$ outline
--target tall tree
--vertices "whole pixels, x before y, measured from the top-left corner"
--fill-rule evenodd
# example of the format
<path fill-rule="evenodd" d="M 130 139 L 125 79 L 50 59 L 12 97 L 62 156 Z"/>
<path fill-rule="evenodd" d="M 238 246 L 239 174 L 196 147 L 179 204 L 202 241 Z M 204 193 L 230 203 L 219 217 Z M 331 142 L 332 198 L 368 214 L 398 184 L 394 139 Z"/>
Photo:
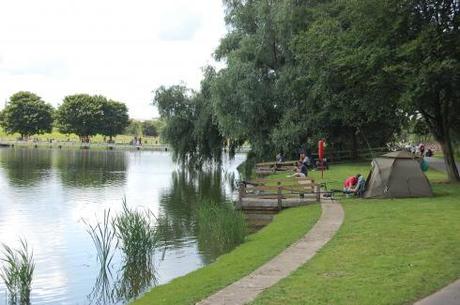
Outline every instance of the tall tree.
<path fill-rule="evenodd" d="M 1 123 L 7 133 L 19 133 L 22 138 L 37 134 L 41 134 L 47 132 L 51 132 L 53 120 L 53 107 L 49 104 L 45 103 L 40 97 L 33 93 L 22 91 L 12 95 L 1 115 L 2 118 Z"/>
<path fill-rule="evenodd" d="M 101 103 L 102 105 L 103 119 L 100 134 L 104 135 L 109 137 L 109 141 L 112 142 L 112 138 L 117 135 L 122 133 L 129 124 L 129 118 L 127 106 L 123 103 L 109 100 L 102 96 L 95 96 L 96 103 Z"/>
<path fill-rule="evenodd" d="M 88 140 L 89 137 L 101 132 L 103 125 L 103 116 L 104 112 L 103 109 L 104 103 L 101 102 L 101 99 L 96 99 L 89 95 L 85 94 L 78 94 L 64 97 L 63 103 L 57 108 L 56 117 L 60 131 L 64 133 L 75 133 L 83 140 Z"/>
<path fill-rule="evenodd" d="M 390 68 L 401 77 L 404 88 L 402 99 L 403 104 L 423 116 L 431 132 L 442 148 L 449 178 L 452 181 L 460 181 L 459 174 L 455 162 L 452 140 L 452 128 L 457 124 L 460 113 L 460 2 L 456 0 L 439 1 L 435 0 L 406 0 L 400 2 L 394 1 L 393 5 L 398 8 L 397 12 L 391 12 L 398 17 L 394 25 L 392 34 L 400 38 L 398 49 L 398 62 Z M 390 14 L 390 9 L 386 11 Z"/>
<path fill-rule="evenodd" d="M 205 161 L 213 161 L 220 162 L 225 141 L 213 119 L 211 104 L 209 102 L 208 90 L 206 89 L 199 93 L 194 92 L 182 85 L 168 87 L 159 87 L 155 92 L 154 103 L 158 108 L 161 116 L 165 123 L 161 133 L 162 138 L 172 146 L 175 159 L 192 166 L 200 167 Z M 206 77 L 202 82 L 202 87 L 207 88 L 205 84 L 208 80 Z"/>

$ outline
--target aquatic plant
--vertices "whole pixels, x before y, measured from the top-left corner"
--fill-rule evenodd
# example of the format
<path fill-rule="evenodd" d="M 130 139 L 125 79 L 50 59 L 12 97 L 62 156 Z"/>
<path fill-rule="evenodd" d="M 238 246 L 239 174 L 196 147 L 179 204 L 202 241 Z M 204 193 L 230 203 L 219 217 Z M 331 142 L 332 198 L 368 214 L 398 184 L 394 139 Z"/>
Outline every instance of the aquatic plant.
<path fill-rule="evenodd" d="M 110 209 L 108 210 L 104 210 L 104 217 L 102 223 L 98 223 L 94 226 L 83 220 L 88 227 L 87 231 L 91 237 L 95 246 L 97 253 L 97 257 L 102 269 L 108 269 L 109 266 L 113 258 L 114 253 L 118 245 L 118 241 L 116 237 L 116 232 L 113 226 L 112 221 L 110 215 Z"/>
<path fill-rule="evenodd" d="M 98 260 L 101 264 L 101 268 L 92 291 L 88 296 L 90 304 L 107 304 L 120 301 L 127 301 L 135 298 L 156 282 L 155 272 L 153 262 L 153 253 L 159 242 L 158 220 L 150 210 L 133 209 L 128 207 L 126 199 L 123 199 L 121 212 L 114 217 L 110 217 L 110 210 L 104 211 L 104 221 L 93 226 L 84 221 L 88 227 L 88 232 L 92 239 L 97 251 Z M 117 273 L 117 277 L 113 280 L 110 266 L 114 253 L 118 250 L 122 251 L 122 266 Z"/>
<path fill-rule="evenodd" d="M 227 202 L 222 203 L 210 202 L 204 202 L 199 208 L 197 213 L 198 225 L 198 238 L 202 247 L 206 247 L 209 253 L 210 251 L 213 257 L 217 257 L 219 255 L 229 251 L 244 241 L 247 234 L 247 224 L 243 213 L 237 210 L 235 210 L 232 204 Z"/>
<path fill-rule="evenodd" d="M 137 261 L 138 260 L 142 261 L 153 254 L 158 238 L 156 227 L 156 219 L 153 213 L 149 210 L 130 209 L 127 205 L 126 199 L 123 199 L 123 209 L 121 213 L 115 217 L 113 224 L 115 229 L 116 235 L 119 240 L 119 247 L 122 251 L 126 259 Z"/>
<path fill-rule="evenodd" d="M 3 245 L 3 256 L 1 259 L 4 263 L 0 273 L 0 275 L 4 282 L 8 292 L 9 297 L 8 298 L 9 304 L 18 304 L 25 305 L 30 304 L 30 297 L 31 287 L 35 265 L 33 259 L 33 252 L 29 250 L 27 242 L 24 240 L 20 240 L 21 248 L 17 249 L 13 249 L 6 245 Z"/>

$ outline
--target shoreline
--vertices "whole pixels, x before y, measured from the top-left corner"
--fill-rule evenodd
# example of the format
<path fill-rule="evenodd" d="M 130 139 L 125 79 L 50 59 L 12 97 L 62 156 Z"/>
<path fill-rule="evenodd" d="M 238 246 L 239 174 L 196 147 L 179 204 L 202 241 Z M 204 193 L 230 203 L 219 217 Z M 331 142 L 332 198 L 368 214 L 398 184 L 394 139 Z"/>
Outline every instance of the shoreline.
<path fill-rule="evenodd" d="M 0 147 L 7 148 L 26 148 L 45 149 L 43 148 L 52 149 L 93 149 L 102 150 L 100 149 L 109 150 L 136 150 L 159 151 L 164 151 L 166 152 L 172 150 L 168 144 L 153 144 L 133 145 L 121 143 L 115 143 L 111 144 L 105 143 L 83 143 L 71 141 L 69 142 L 53 142 L 51 143 L 47 142 L 11 141 L 0 140 Z"/>

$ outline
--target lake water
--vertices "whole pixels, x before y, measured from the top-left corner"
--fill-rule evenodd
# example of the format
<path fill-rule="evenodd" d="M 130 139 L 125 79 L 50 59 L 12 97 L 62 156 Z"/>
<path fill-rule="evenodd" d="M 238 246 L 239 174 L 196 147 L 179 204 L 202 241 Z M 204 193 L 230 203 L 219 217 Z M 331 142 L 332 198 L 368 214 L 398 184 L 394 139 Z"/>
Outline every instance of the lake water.
<path fill-rule="evenodd" d="M 0 242 L 12 246 L 17 246 L 19 238 L 25 238 L 33 250 L 36 267 L 32 286 L 31 305 L 52 304 L 125 304 L 129 298 L 155 284 L 162 284 L 196 269 L 214 260 L 219 253 L 213 253 L 214 247 L 199 240 L 196 228 L 196 209 L 203 200 L 222 201 L 232 196 L 236 168 L 244 159 L 245 155 L 237 155 L 234 160 L 226 160 L 221 170 L 207 170 L 193 173 L 183 170 L 173 162 L 170 153 L 162 152 L 22 149 L 0 148 Z M 155 252 L 153 277 L 147 279 L 147 283 L 129 277 L 129 272 L 136 273 L 122 268 L 122 259 L 119 254 L 114 256 L 110 274 L 101 274 L 95 248 L 88 233 L 85 221 L 91 223 L 102 220 L 105 210 L 110 209 L 113 214 L 121 210 L 123 197 L 130 207 L 149 208 L 171 228 L 162 248 Z M 5 286 L 0 282 L 0 305 L 7 304 Z M 114 290 L 118 291 L 114 297 Z"/>

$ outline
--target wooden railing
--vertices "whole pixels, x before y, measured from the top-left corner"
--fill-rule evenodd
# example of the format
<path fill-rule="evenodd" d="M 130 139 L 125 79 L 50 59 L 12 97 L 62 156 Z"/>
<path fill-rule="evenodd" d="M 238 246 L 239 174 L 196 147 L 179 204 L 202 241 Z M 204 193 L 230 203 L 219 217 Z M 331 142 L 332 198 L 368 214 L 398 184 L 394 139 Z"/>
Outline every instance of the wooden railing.
<path fill-rule="evenodd" d="M 249 182 L 241 182 L 239 188 L 239 206 L 244 209 L 276 209 L 280 210 L 284 207 L 306 204 L 320 201 L 320 192 L 319 185 L 315 184 L 313 179 L 304 177 L 302 178 L 276 179 L 276 185 L 272 185 L 274 180 L 261 179 L 259 178 Z M 287 201 L 291 202 L 294 200 L 294 204 Z"/>

